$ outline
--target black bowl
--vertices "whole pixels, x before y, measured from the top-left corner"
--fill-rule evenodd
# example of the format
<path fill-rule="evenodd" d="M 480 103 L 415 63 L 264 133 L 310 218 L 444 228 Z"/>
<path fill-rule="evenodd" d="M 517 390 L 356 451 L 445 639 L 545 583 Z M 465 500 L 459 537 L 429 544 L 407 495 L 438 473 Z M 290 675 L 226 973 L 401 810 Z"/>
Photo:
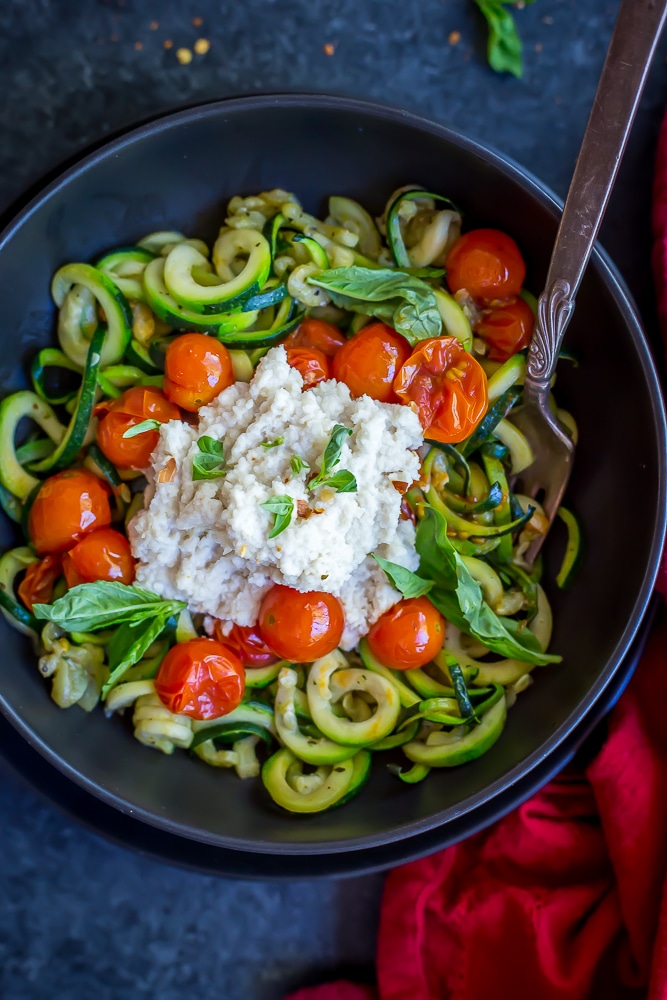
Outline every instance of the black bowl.
<path fill-rule="evenodd" d="M 465 767 L 431 775 L 425 783 L 409 789 L 392 778 L 379 760 L 364 792 L 345 808 L 306 819 L 288 815 L 273 807 L 258 781 L 242 782 L 180 754 L 168 758 L 140 747 L 120 722 L 107 722 L 100 712 L 58 711 L 51 701 L 26 640 L 2 623 L 5 656 L 0 678 L 0 708 L 31 745 L 83 788 L 124 812 L 178 836 L 243 851 L 309 855 L 361 850 L 422 834 L 482 807 L 535 769 L 572 733 L 612 680 L 640 624 L 654 580 L 665 529 L 665 416 L 654 366 L 635 312 L 622 283 L 602 254 L 596 253 L 583 283 L 567 341 L 581 359 L 578 369 L 563 366 L 558 385 L 559 401 L 577 416 L 581 437 L 570 494 L 586 528 L 588 548 L 582 572 L 570 593 L 549 589 L 555 617 L 553 648 L 565 657 L 562 665 L 537 670 L 536 682 L 517 702 L 500 741 L 489 754 Z M 495 226 L 513 234 L 528 261 L 527 288 L 541 290 L 560 213 L 557 201 L 524 171 L 475 142 L 416 116 L 343 98 L 296 96 L 245 98 L 188 110 L 139 128 L 82 160 L 29 204 L 0 238 L 0 299 L 2 306 L 0 385 L 5 393 L 25 385 L 25 359 L 36 349 L 53 341 L 54 311 L 48 292 L 52 272 L 65 261 L 90 259 L 109 248 L 134 241 L 149 229 L 174 228 L 211 238 L 231 195 L 280 186 L 295 191 L 310 210 L 320 210 L 328 193 L 348 194 L 379 212 L 392 189 L 411 180 L 448 195 L 465 210 L 466 226 Z M 563 540 L 556 532 L 547 553 L 547 577 L 554 575 Z M 12 544 L 11 530 L 3 521 L 1 543 Z"/>

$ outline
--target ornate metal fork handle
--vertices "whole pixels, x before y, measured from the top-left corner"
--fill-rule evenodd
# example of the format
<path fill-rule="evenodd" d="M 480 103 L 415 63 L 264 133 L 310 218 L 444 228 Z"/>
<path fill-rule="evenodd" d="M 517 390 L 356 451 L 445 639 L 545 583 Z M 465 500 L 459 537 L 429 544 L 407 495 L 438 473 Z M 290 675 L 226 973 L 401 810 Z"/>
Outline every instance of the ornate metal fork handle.
<path fill-rule="evenodd" d="M 555 370 L 560 346 L 574 308 L 574 300 L 592 251 L 627 142 L 652 58 L 667 12 L 667 0 L 622 0 L 611 41 L 575 168 L 556 239 L 544 291 L 539 300 L 536 328 L 529 347 L 525 388 L 525 402 L 536 404 L 542 412 L 548 412 L 547 401 L 550 380 Z"/>

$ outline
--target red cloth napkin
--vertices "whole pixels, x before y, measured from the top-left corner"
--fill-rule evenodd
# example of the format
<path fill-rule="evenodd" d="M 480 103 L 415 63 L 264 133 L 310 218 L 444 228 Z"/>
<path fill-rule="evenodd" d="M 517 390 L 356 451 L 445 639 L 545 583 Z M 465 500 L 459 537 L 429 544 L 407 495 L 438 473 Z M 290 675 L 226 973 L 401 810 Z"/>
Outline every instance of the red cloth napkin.
<path fill-rule="evenodd" d="M 571 766 L 526 803 L 487 830 L 437 854 L 394 870 L 388 877 L 382 906 L 377 961 L 378 990 L 342 982 L 298 992 L 290 1000 L 625 1000 L 667 1000 L 667 618 L 663 615 L 632 680 L 610 716 L 607 741 L 585 772 Z M 656 170 L 653 218 L 654 239 L 653 260 L 662 328 L 667 340 L 667 116 L 661 129 Z M 667 598 L 667 554 L 656 586 Z"/>

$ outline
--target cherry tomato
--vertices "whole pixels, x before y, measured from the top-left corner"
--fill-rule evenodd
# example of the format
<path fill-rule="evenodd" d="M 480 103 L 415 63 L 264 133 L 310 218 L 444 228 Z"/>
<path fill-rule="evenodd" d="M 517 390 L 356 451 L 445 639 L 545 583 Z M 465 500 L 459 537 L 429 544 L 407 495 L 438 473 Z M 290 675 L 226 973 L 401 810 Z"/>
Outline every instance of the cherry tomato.
<path fill-rule="evenodd" d="M 319 350 L 310 348 L 291 347 L 286 350 L 288 364 L 298 370 L 303 379 L 303 389 L 305 390 L 323 381 L 331 378 L 330 362 L 327 356 Z"/>
<path fill-rule="evenodd" d="M 477 229 L 464 234 L 453 244 L 446 258 L 447 281 L 452 293 L 465 289 L 475 298 L 485 301 L 510 298 L 519 294 L 525 278 L 526 270 L 524 261 L 517 245 L 511 237 L 500 231 L 492 229 Z"/>
<path fill-rule="evenodd" d="M 234 381 L 232 363 L 228 349 L 212 337 L 198 333 L 188 333 L 176 338 L 167 349 L 165 357 L 165 377 L 163 381 L 164 393 L 171 402 L 190 412 L 196 412 L 200 407 L 209 403 Z"/>
<path fill-rule="evenodd" d="M 429 439 L 447 443 L 457 443 L 468 437 L 480 422 L 486 412 L 488 404 L 487 379 L 482 367 L 462 346 L 456 338 L 446 337 L 421 341 L 401 369 L 394 383 L 395 392 L 403 402 L 416 405 L 425 435 Z"/>
<path fill-rule="evenodd" d="M 382 402 L 397 402 L 393 388 L 393 382 L 399 370 L 410 355 L 410 347 L 407 341 L 386 324 L 377 322 L 369 324 L 345 343 L 335 355 L 333 361 L 333 373 L 335 378 L 348 386 L 353 397 L 365 395 Z"/>
<path fill-rule="evenodd" d="M 87 535 L 63 556 L 63 570 L 69 588 L 81 583 L 101 580 L 116 581 L 129 585 L 134 577 L 134 560 L 128 540 L 123 534 L 112 528 L 101 528 Z"/>
<path fill-rule="evenodd" d="M 97 476 L 85 469 L 68 469 L 47 479 L 40 488 L 30 510 L 28 521 L 28 534 L 38 554 L 62 552 L 70 548 L 87 533 L 111 523 L 111 515 L 107 487 Z"/>
<path fill-rule="evenodd" d="M 343 632 L 344 624 L 343 610 L 337 598 L 324 592 L 311 592 L 303 593 L 282 585 L 276 585 L 265 595 L 260 608 L 258 625 L 262 639 L 280 657 L 295 662 L 310 662 L 329 653 L 338 646 Z"/>
<path fill-rule="evenodd" d="M 29 611 L 33 612 L 33 605 L 39 603 L 51 603 L 54 585 L 61 572 L 61 558 L 59 554 L 49 554 L 39 561 L 30 564 L 27 569 L 24 578 L 18 587 L 18 595 Z"/>
<path fill-rule="evenodd" d="M 233 651 L 246 668 L 257 668 L 267 666 L 277 662 L 278 658 L 263 640 L 257 625 L 247 627 L 234 624 L 228 634 L 224 635 L 222 631 L 221 622 L 216 621 L 214 627 L 215 636 L 218 641 Z"/>
<path fill-rule="evenodd" d="M 484 339 L 488 346 L 488 358 L 497 361 L 505 361 L 519 351 L 528 346 L 533 331 L 535 320 L 533 313 L 528 304 L 520 297 L 508 303 L 492 308 L 484 314 L 482 319 L 476 328 L 476 333 Z"/>
<path fill-rule="evenodd" d="M 150 457 L 157 444 L 159 436 L 157 430 L 148 430 L 133 437 L 124 438 L 123 434 L 130 428 L 147 419 L 155 419 L 161 423 L 180 418 L 180 411 L 158 388 L 137 386 L 129 389 L 105 408 L 107 413 L 102 415 L 97 428 L 97 443 L 104 454 L 113 464 L 121 468 L 136 469 L 145 469 L 150 463 Z"/>
<path fill-rule="evenodd" d="M 168 652 L 161 664 L 155 679 L 155 689 L 160 699 L 172 713 L 186 715 L 198 720 L 213 719 L 228 714 L 241 703 L 245 686 L 245 677 L 243 665 L 235 654 L 216 640 L 207 638 L 196 638 L 176 645 Z"/>
<path fill-rule="evenodd" d="M 445 620 L 427 598 L 421 597 L 401 600 L 381 616 L 372 627 L 367 638 L 372 653 L 382 664 L 392 669 L 405 670 L 421 667 L 428 663 L 441 650 L 445 636 Z"/>
<path fill-rule="evenodd" d="M 329 357 L 333 357 L 336 353 L 346 342 L 346 338 L 338 328 L 332 324 L 312 317 L 305 318 L 297 329 L 287 337 L 283 344 L 286 349 L 297 347 L 312 348 L 322 352 Z"/>

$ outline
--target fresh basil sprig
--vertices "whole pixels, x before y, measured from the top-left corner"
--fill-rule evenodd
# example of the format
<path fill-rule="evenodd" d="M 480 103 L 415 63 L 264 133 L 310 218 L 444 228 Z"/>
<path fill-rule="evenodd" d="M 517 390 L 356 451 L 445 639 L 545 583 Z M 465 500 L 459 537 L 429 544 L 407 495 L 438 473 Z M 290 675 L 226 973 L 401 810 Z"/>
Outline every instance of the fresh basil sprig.
<path fill-rule="evenodd" d="M 156 430 L 160 428 L 161 422 L 155 419 L 149 418 L 138 423 L 132 426 L 125 431 L 122 436 L 124 439 L 128 439 L 150 431 Z"/>
<path fill-rule="evenodd" d="M 267 441 L 261 442 L 261 446 L 266 449 L 271 449 L 283 445 L 285 440 L 284 436 L 280 436 L 271 441 Z"/>
<path fill-rule="evenodd" d="M 162 614 L 175 615 L 186 607 L 185 601 L 163 600 L 156 594 L 133 585 L 129 586 L 115 581 L 98 581 L 79 585 L 68 590 L 66 594 L 51 604 L 35 604 L 33 610 L 38 619 L 52 621 L 68 632 L 78 632 L 93 631 L 127 622 L 139 622 Z"/>
<path fill-rule="evenodd" d="M 536 637 L 530 630 L 511 619 L 499 617 L 484 600 L 480 586 L 470 573 L 465 563 L 448 538 L 446 520 L 441 512 L 431 507 L 426 507 L 424 516 L 419 522 L 416 534 L 416 546 L 420 559 L 420 575 L 435 582 L 429 593 L 429 599 L 451 624 L 477 639 L 499 655 L 541 666 L 561 661 L 562 657 L 545 653 Z"/>
<path fill-rule="evenodd" d="M 142 659 L 148 649 L 162 633 L 173 613 L 168 607 L 157 612 L 154 617 L 123 623 L 114 633 L 108 646 L 108 657 L 110 674 L 102 689 L 102 697 L 105 698 L 109 691 L 116 686 L 131 667 Z"/>
<path fill-rule="evenodd" d="M 325 270 L 307 279 L 309 283 L 326 289 L 336 306 L 356 312 L 372 315 L 387 322 L 413 346 L 421 340 L 441 336 L 442 322 L 433 290 L 425 281 L 401 270 L 385 268 L 371 269 L 358 266 Z"/>
<path fill-rule="evenodd" d="M 373 553 L 372 557 L 376 560 L 394 586 L 401 594 L 403 598 L 415 598 L 426 594 L 434 587 L 434 581 L 424 579 L 415 573 L 400 565 L 382 558 Z"/>
<path fill-rule="evenodd" d="M 192 469 L 192 481 L 211 480 L 225 476 L 225 461 L 223 453 L 223 444 L 209 436 L 205 435 L 198 439 L 197 443 L 200 453 L 193 458 Z"/>
<path fill-rule="evenodd" d="M 294 508 L 294 501 L 292 497 L 288 495 L 277 495 L 270 498 L 259 505 L 274 516 L 274 520 L 272 529 L 268 536 L 270 539 L 275 537 L 287 528 L 291 521 Z"/>
<path fill-rule="evenodd" d="M 304 469 L 309 469 L 310 467 L 308 463 L 298 455 L 295 454 L 291 457 L 290 462 L 291 469 L 293 474 L 297 475 Z"/>
<path fill-rule="evenodd" d="M 340 424 L 336 424 L 331 434 L 323 455 L 320 471 L 307 485 L 310 490 L 326 487 L 341 492 L 357 492 L 358 487 L 356 477 L 347 470 L 340 470 L 332 476 L 331 471 L 339 464 L 343 443 L 346 437 L 353 433 L 352 429 Z"/>
<path fill-rule="evenodd" d="M 512 13 L 507 8 L 515 0 L 473 0 L 476 4 L 486 19 L 488 31 L 487 55 L 490 66 L 497 72 L 508 72 L 519 78 L 523 74 L 522 51 L 522 44 L 517 31 Z M 531 3 L 535 0 L 525 0 L 526 3 Z"/>

